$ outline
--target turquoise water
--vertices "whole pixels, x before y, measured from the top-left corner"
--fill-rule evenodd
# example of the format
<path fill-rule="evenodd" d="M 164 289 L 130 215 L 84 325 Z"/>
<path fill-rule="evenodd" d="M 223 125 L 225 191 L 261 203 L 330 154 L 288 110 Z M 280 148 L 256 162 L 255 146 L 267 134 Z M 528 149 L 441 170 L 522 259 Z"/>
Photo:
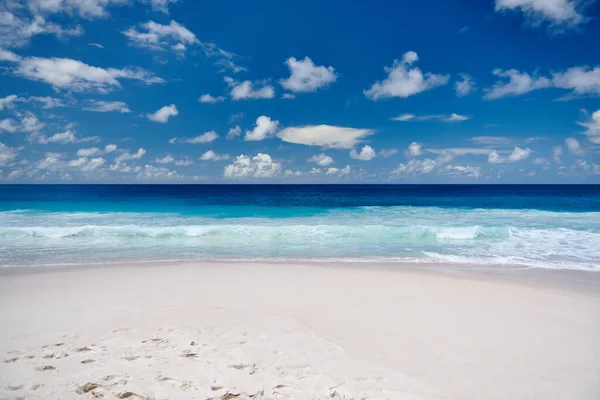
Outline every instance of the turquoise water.
<path fill-rule="evenodd" d="M 210 260 L 329 260 L 375 262 L 379 261 L 453 263 L 494 266 L 511 266 L 600 270 L 600 189 L 596 186 L 551 186 L 529 187 L 507 186 L 174 186 L 0 186 L 0 266 L 15 267 L 26 265 L 65 265 L 80 263 Z"/>

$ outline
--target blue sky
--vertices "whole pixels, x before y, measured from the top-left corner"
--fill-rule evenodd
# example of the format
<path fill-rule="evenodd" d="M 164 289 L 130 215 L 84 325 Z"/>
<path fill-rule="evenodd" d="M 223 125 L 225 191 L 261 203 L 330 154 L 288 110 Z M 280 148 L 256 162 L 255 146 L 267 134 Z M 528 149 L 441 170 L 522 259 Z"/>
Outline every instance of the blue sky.
<path fill-rule="evenodd" d="M 600 36 L 600 2 L 585 0 L 491 0 L 367 2 L 307 1 L 297 2 L 265 1 L 115 0 L 1 0 L 0 15 L 0 181 L 7 182 L 242 183 L 600 183 L 600 55 L 597 40 Z"/>

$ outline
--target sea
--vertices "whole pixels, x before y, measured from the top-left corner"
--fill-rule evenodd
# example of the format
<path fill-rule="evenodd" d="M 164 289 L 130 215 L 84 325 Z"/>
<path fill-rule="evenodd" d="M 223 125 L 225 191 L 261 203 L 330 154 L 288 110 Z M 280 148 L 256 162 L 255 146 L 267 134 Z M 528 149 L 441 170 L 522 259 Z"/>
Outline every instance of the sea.
<path fill-rule="evenodd" d="M 434 263 L 441 267 L 460 264 L 496 268 L 538 268 L 600 271 L 600 185 L 0 185 L 0 267 L 50 267 L 83 264 L 171 262 L 212 260 L 233 261 L 281 261 L 350 262 Z"/>

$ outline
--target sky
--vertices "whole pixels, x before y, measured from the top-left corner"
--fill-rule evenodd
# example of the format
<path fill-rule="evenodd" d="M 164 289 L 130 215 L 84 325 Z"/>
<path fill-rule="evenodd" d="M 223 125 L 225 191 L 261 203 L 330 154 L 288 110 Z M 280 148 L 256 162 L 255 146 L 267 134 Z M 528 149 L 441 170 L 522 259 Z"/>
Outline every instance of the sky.
<path fill-rule="evenodd" d="M 443 0 L 345 2 L 325 0 L 288 1 L 104 0 L 0 0 L 0 183 L 532 183 L 600 183 L 600 0 Z"/>

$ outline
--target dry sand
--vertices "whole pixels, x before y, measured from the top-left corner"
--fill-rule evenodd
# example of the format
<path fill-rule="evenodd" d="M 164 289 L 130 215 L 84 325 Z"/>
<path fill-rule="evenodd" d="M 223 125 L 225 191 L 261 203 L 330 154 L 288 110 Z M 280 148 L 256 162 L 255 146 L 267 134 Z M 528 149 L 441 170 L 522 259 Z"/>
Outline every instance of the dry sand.
<path fill-rule="evenodd" d="M 296 264 L 232 264 L 206 263 L 191 265 L 154 265 L 58 269 L 50 272 L 3 271 L 0 275 L 0 399 L 332 399 L 559 399 L 596 400 L 600 398 L 600 288 L 598 274 L 525 273 L 508 276 L 422 272 L 395 266 L 320 266 Z"/>

